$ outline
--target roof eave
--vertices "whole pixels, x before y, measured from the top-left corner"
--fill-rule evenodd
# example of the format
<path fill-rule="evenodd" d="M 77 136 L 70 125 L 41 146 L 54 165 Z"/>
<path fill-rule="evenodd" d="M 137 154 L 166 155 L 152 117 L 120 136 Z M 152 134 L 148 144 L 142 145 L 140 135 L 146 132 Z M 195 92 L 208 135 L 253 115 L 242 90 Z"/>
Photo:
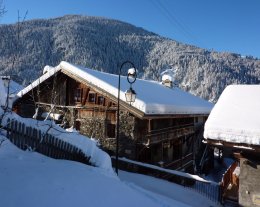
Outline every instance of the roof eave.
<path fill-rule="evenodd" d="M 145 114 L 143 118 L 148 119 L 152 119 L 150 118 L 154 119 L 167 118 L 183 118 L 198 117 L 205 117 L 209 116 L 209 114 L 203 113 L 200 113 L 196 114 Z"/>
<path fill-rule="evenodd" d="M 207 138 L 205 140 L 204 138 L 204 143 L 206 143 L 213 146 L 220 148 L 231 148 L 246 151 L 251 151 L 260 153 L 260 145 L 256 145 L 252 144 L 244 143 L 228 142 L 223 140 L 219 140 Z"/>

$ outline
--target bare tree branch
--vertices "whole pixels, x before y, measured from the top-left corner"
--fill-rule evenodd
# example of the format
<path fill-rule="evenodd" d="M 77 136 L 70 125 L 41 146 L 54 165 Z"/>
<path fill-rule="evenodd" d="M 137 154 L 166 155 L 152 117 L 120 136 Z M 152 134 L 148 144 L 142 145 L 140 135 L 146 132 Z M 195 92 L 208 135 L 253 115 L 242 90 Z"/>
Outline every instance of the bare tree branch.
<path fill-rule="evenodd" d="M 0 19 L 7 11 L 5 10 L 5 6 L 3 4 L 3 0 L 0 0 Z"/>

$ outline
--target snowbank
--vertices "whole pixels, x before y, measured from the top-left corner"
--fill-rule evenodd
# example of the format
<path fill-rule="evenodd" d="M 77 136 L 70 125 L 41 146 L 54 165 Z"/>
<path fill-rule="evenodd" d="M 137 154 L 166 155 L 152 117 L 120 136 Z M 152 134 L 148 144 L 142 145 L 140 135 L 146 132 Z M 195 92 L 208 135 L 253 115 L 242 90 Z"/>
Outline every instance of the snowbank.
<path fill-rule="evenodd" d="M 1 144 L 0 157 L 1 162 L 0 169 L 0 206 L 11 207 L 21 206 L 32 207 L 42 207 L 55 206 L 70 207 L 74 206 L 79 207 L 83 206 L 100 207 L 104 206 L 127 207 L 147 206 L 152 207 L 161 207 L 165 206 L 172 207 L 187 207 L 187 205 L 180 205 L 181 203 L 174 200 L 170 203 L 159 198 L 158 195 L 150 193 L 145 190 L 136 190 L 120 181 L 116 176 L 106 175 L 102 169 L 67 160 L 57 160 L 49 158 L 35 152 L 23 151 L 17 148 L 6 139 L 3 143 Z M 0 134 L 0 140 L 5 139 Z"/>
<path fill-rule="evenodd" d="M 131 186 L 134 184 L 141 187 L 145 189 L 153 192 L 161 196 L 163 196 L 162 200 L 166 201 L 169 200 L 173 203 L 179 202 L 178 207 L 182 207 L 184 204 L 189 206 L 196 207 L 214 207 L 221 206 L 212 201 L 208 199 L 204 196 L 198 193 L 191 189 L 187 188 L 185 188 L 177 184 L 164 180 L 145 175 L 134 173 L 127 172 L 119 170 L 119 176 L 122 181 Z"/>
<path fill-rule="evenodd" d="M 260 104 L 260 85 L 230 85 L 224 90 L 205 124 L 204 137 L 206 138 L 236 143 L 243 143 L 256 145 L 260 145 L 260 112 L 259 108 Z"/>
<path fill-rule="evenodd" d="M 27 126 L 31 126 L 32 127 L 40 130 L 44 133 L 48 131 L 48 133 L 53 135 L 61 140 L 62 140 L 75 146 L 82 150 L 85 154 L 86 156 L 91 157 L 90 160 L 91 164 L 92 164 L 105 170 L 109 173 L 114 174 L 114 172 L 112 168 L 111 159 L 109 155 L 97 147 L 96 142 L 90 139 L 85 136 L 81 135 L 77 132 L 73 131 L 69 132 L 62 128 L 57 125 L 51 121 L 39 121 L 32 119 L 27 118 L 23 118 L 14 113 L 10 112 L 4 114 L 4 116 L 2 122 L 3 127 L 7 124 L 9 118 L 11 120 L 13 119 L 19 121 L 23 123 Z"/>
<path fill-rule="evenodd" d="M 218 183 L 212 181 L 206 180 L 201 177 L 197 175 L 194 175 L 187 173 L 175 170 L 168 169 L 153 165 L 136 161 L 131 160 L 126 158 L 119 158 L 119 160 L 134 164 L 145 167 L 157 170 L 164 172 L 166 172 L 170 174 L 176 175 L 187 178 L 195 180 L 202 182 L 209 183 L 214 185 L 218 185 Z"/>

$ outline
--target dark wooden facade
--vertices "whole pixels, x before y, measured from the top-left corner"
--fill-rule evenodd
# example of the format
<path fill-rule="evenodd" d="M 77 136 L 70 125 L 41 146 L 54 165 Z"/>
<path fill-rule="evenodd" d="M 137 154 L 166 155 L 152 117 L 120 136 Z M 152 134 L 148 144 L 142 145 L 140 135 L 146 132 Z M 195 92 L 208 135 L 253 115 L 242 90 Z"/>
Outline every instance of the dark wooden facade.
<path fill-rule="evenodd" d="M 73 126 L 83 134 L 89 137 L 93 137 L 100 140 L 102 148 L 112 153 L 115 151 L 117 114 L 117 97 L 111 95 L 106 89 L 98 88 L 87 81 L 66 71 L 60 71 L 49 78 L 24 95 L 15 103 L 14 108 L 22 117 L 33 117 L 37 107 L 38 109 L 37 119 L 43 119 L 47 116 L 43 116 L 44 112 L 50 112 L 55 121 L 63 127 L 69 127 Z M 140 161 L 155 164 L 174 169 L 188 168 L 193 166 L 194 152 L 198 147 L 200 136 L 199 130 L 205 121 L 208 115 L 147 115 L 124 102 L 120 102 L 120 129 L 119 150 L 120 156 L 123 156 Z"/>

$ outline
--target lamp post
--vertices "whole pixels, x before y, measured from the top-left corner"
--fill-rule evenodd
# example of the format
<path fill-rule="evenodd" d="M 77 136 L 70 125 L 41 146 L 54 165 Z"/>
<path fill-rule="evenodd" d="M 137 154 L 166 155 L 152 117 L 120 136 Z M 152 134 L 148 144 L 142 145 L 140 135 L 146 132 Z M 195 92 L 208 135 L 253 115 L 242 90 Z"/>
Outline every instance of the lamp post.
<path fill-rule="evenodd" d="M 117 126 L 116 145 L 116 157 L 115 170 L 118 176 L 118 165 L 119 147 L 119 131 L 120 123 L 119 125 L 120 119 L 119 120 L 120 106 L 120 93 L 121 75 L 121 71 L 124 65 L 129 64 L 127 65 L 131 65 L 131 67 L 128 71 L 127 76 L 127 80 L 130 85 L 130 87 L 125 93 L 126 101 L 131 104 L 131 103 L 135 101 L 136 95 L 135 91 L 132 89 L 132 85 L 136 80 L 137 72 L 136 74 L 136 69 L 133 63 L 129 61 L 126 61 L 122 63 L 119 70 L 118 81 L 118 91 L 117 110 Z"/>

